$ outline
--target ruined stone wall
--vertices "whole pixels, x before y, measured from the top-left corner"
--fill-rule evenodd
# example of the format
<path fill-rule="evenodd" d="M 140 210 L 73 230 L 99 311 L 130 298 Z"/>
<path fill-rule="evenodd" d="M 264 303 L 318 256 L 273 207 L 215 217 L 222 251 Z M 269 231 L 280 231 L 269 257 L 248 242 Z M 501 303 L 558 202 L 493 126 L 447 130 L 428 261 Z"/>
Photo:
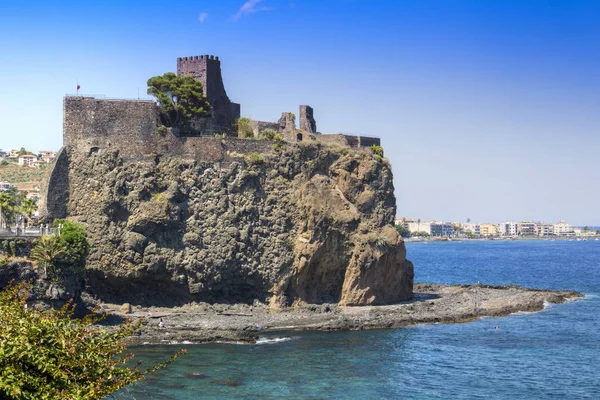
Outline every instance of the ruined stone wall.
<path fill-rule="evenodd" d="M 262 133 L 265 129 L 271 129 L 277 132 L 281 131 L 280 130 L 280 124 L 277 122 L 268 122 L 264 121 L 250 120 L 249 123 L 254 133 L 254 137 L 259 138 Z"/>
<path fill-rule="evenodd" d="M 374 145 L 380 146 L 381 144 L 380 138 L 376 137 L 364 136 L 359 136 L 359 146 L 362 147 L 370 147 Z"/>
<path fill-rule="evenodd" d="M 311 106 L 305 105 L 301 105 L 300 108 L 300 127 L 299 125 L 300 130 L 303 130 L 310 133 L 317 133 L 316 122 L 313 115 L 313 110 Z"/>

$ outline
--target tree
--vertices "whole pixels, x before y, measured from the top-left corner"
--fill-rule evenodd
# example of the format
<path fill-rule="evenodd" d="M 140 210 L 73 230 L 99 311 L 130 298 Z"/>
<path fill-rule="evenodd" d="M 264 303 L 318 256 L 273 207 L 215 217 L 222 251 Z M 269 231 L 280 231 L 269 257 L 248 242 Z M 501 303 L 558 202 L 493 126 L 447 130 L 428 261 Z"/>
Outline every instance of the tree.
<path fill-rule="evenodd" d="M 147 93 L 156 97 L 158 103 L 170 126 L 176 128 L 189 128 L 189 124 L 192 119 L 196 117 L 206 117 L 210 115 L 211 106 L 206 99 L 203 93 L 202 83 L 198 80 L 189 76 L 179 76 L 172 72 L 168 72 L 163 75 L 150 78 L 147 82 L 148 87 Z"/>
<path fill-rule="evenodd" d="M 24 155 L 27 153 L 26 149 L 23 147 L 21 147 L 19 151 L 19 156 Z"/>
<path fill-rule="evenodd" d="M 16 198 L 8 192 L 0 192 L 0 219 L 3 221 L 0 221 L 0 228 L 3 224 L 8 225 L 12 220 L 14 216 L 14 211 L 16 204 Z"/>
<path fill-rule="evenodd" d="M 397 224 L 396 227 L 396 229 L 400 235 L 404 238 L 408 238 L 411 237 L 411 232 L 401 224 Z"/>
<path fill-rule="evenodd" d="M 37 205 L 35 201 L 33 199 L 25 198 L 21 203 L 20 208 L 20 212 L 28 218 L 26 219 L 31 219 L 31 218 L 33 214 L 37 209 Z"/>
<path fill-rule="evenodd" d="M 239 138 L 252 139 L 254 138 L 254 132 L 251 125 L 250 124 L 250 119 L 248 118 L 243 117 L 237 119 L 236 124 L 238 136 Z"/>
<path fill-rule="evenodd" d="M 56 264 L 60 257 L 66 253 L 67 249 L 62 242 L 60 237 L 56 235 L 49 236 L 42 236 L 40 240 L 35 247 L 31 250 L 30 258 L 39 264 L 43 267 L 43 273 L 45 279 L 49 273 L 54 276 L 57 271 Z"/>
<path fill-rule="evenodd" d="M 65 252 L 58 257 L 55 261 L 58 268 L 68 268 L 77 271 L 83 270 L 89 249 L 86 232 L 84 226 L 75 222 L 62 219 L 54 221 L 54 226 L 60 229 L 59 241 L 65 249 Z"/>
<path fill-rule="evenodd" d="M 25 305 L 30 287 L 21 283 L 0 292 L 0 386 L 0 399 L 36 399 L 57 400 L 61 399 L 84 400 L 102 399 L 120 389 L 143 379 L 146 375 L 166 366 L 186 351 L 182 350 L 165 362 L 141 371 L 138 366 L 132 367 L 127 364 L 133 355 L 124 353 L 126 346 L 123 342 L 140 326 L 129 321 L 109 332 L 94 326 L 103 316 L 89 315 L 82 319 L 73 319 L 73 306 L 69 303 L 60 310 L 26 310 Z"/>

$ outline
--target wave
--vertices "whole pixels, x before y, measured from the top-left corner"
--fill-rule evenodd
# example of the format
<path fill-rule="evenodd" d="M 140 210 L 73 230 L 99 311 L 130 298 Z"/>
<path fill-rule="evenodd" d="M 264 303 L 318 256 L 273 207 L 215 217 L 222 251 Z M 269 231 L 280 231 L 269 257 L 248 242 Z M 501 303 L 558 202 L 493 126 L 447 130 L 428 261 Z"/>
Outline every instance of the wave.
<path fill-rule="evenodd" d="M 259 337 L 256 342 L 256 344 L 271 344 L 289 341 L 296 339 L 298 338 L 296 337 L 275 337 L 273 338 Z"/>

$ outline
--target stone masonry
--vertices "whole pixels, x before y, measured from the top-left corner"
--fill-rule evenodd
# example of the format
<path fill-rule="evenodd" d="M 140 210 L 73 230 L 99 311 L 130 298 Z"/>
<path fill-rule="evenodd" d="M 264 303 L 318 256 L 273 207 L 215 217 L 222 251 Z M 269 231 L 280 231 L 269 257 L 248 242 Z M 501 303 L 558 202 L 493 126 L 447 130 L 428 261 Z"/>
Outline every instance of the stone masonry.
<path fill-rule="evenodd" d="M 177 74 L 181 76 L 191 76 L 201 81 L 204 89 L 204 93 L 212 108 L 212 117 L 204 121 L 200 121 L 198 125 L 202 126 L 204 135 L 208 134 L 211 135 L 218 133 L 232 133 L 235 122 L 240 116 L 240 104 L 231 102 L 227 95 L 223 82 L 219 57 L 204 55 L 203 56 L 183 57 L 177 58 Z"/>
<path fill-rule="evenodd" d="M 307 105 L 300 105 L 300 130 L 303 130 L 309 133 L 317 133 L 316 124 L 313 114 L 313 108 Z"/>

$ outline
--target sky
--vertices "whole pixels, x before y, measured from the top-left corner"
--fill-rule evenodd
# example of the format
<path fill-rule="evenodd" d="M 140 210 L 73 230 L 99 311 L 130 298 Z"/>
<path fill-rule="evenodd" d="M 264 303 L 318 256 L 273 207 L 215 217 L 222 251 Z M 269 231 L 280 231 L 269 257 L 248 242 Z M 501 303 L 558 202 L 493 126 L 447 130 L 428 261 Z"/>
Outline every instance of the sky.
<path fill-rule="evenodd" d="M 231 100 L 241 104 L 242 116 L 275 122 L 283 110 L 298 113 L 298 104 L 309 104 L 314 108 L 318 131 L 325 133 L 343 132 L 379 136 L 393 170 L 398 216 L 427 220 L 490 222 L 529 220 L 555 222 L 562 219 L 575 225 L 600 225 L 600 193 L 598 159 L 600 148 L 600 1 L 510 0 L 410 0 L 402 1 L 350 0 L 100 1 L 0 1 L 0 148 L 57 149 L 62 145 L 62 98 L 81 85 L 80 93 L 119 98 L 146 98 L 146 79 L 176 69 L 176 57 L 210 54 L 220 57 L 226 90 Z"/>

